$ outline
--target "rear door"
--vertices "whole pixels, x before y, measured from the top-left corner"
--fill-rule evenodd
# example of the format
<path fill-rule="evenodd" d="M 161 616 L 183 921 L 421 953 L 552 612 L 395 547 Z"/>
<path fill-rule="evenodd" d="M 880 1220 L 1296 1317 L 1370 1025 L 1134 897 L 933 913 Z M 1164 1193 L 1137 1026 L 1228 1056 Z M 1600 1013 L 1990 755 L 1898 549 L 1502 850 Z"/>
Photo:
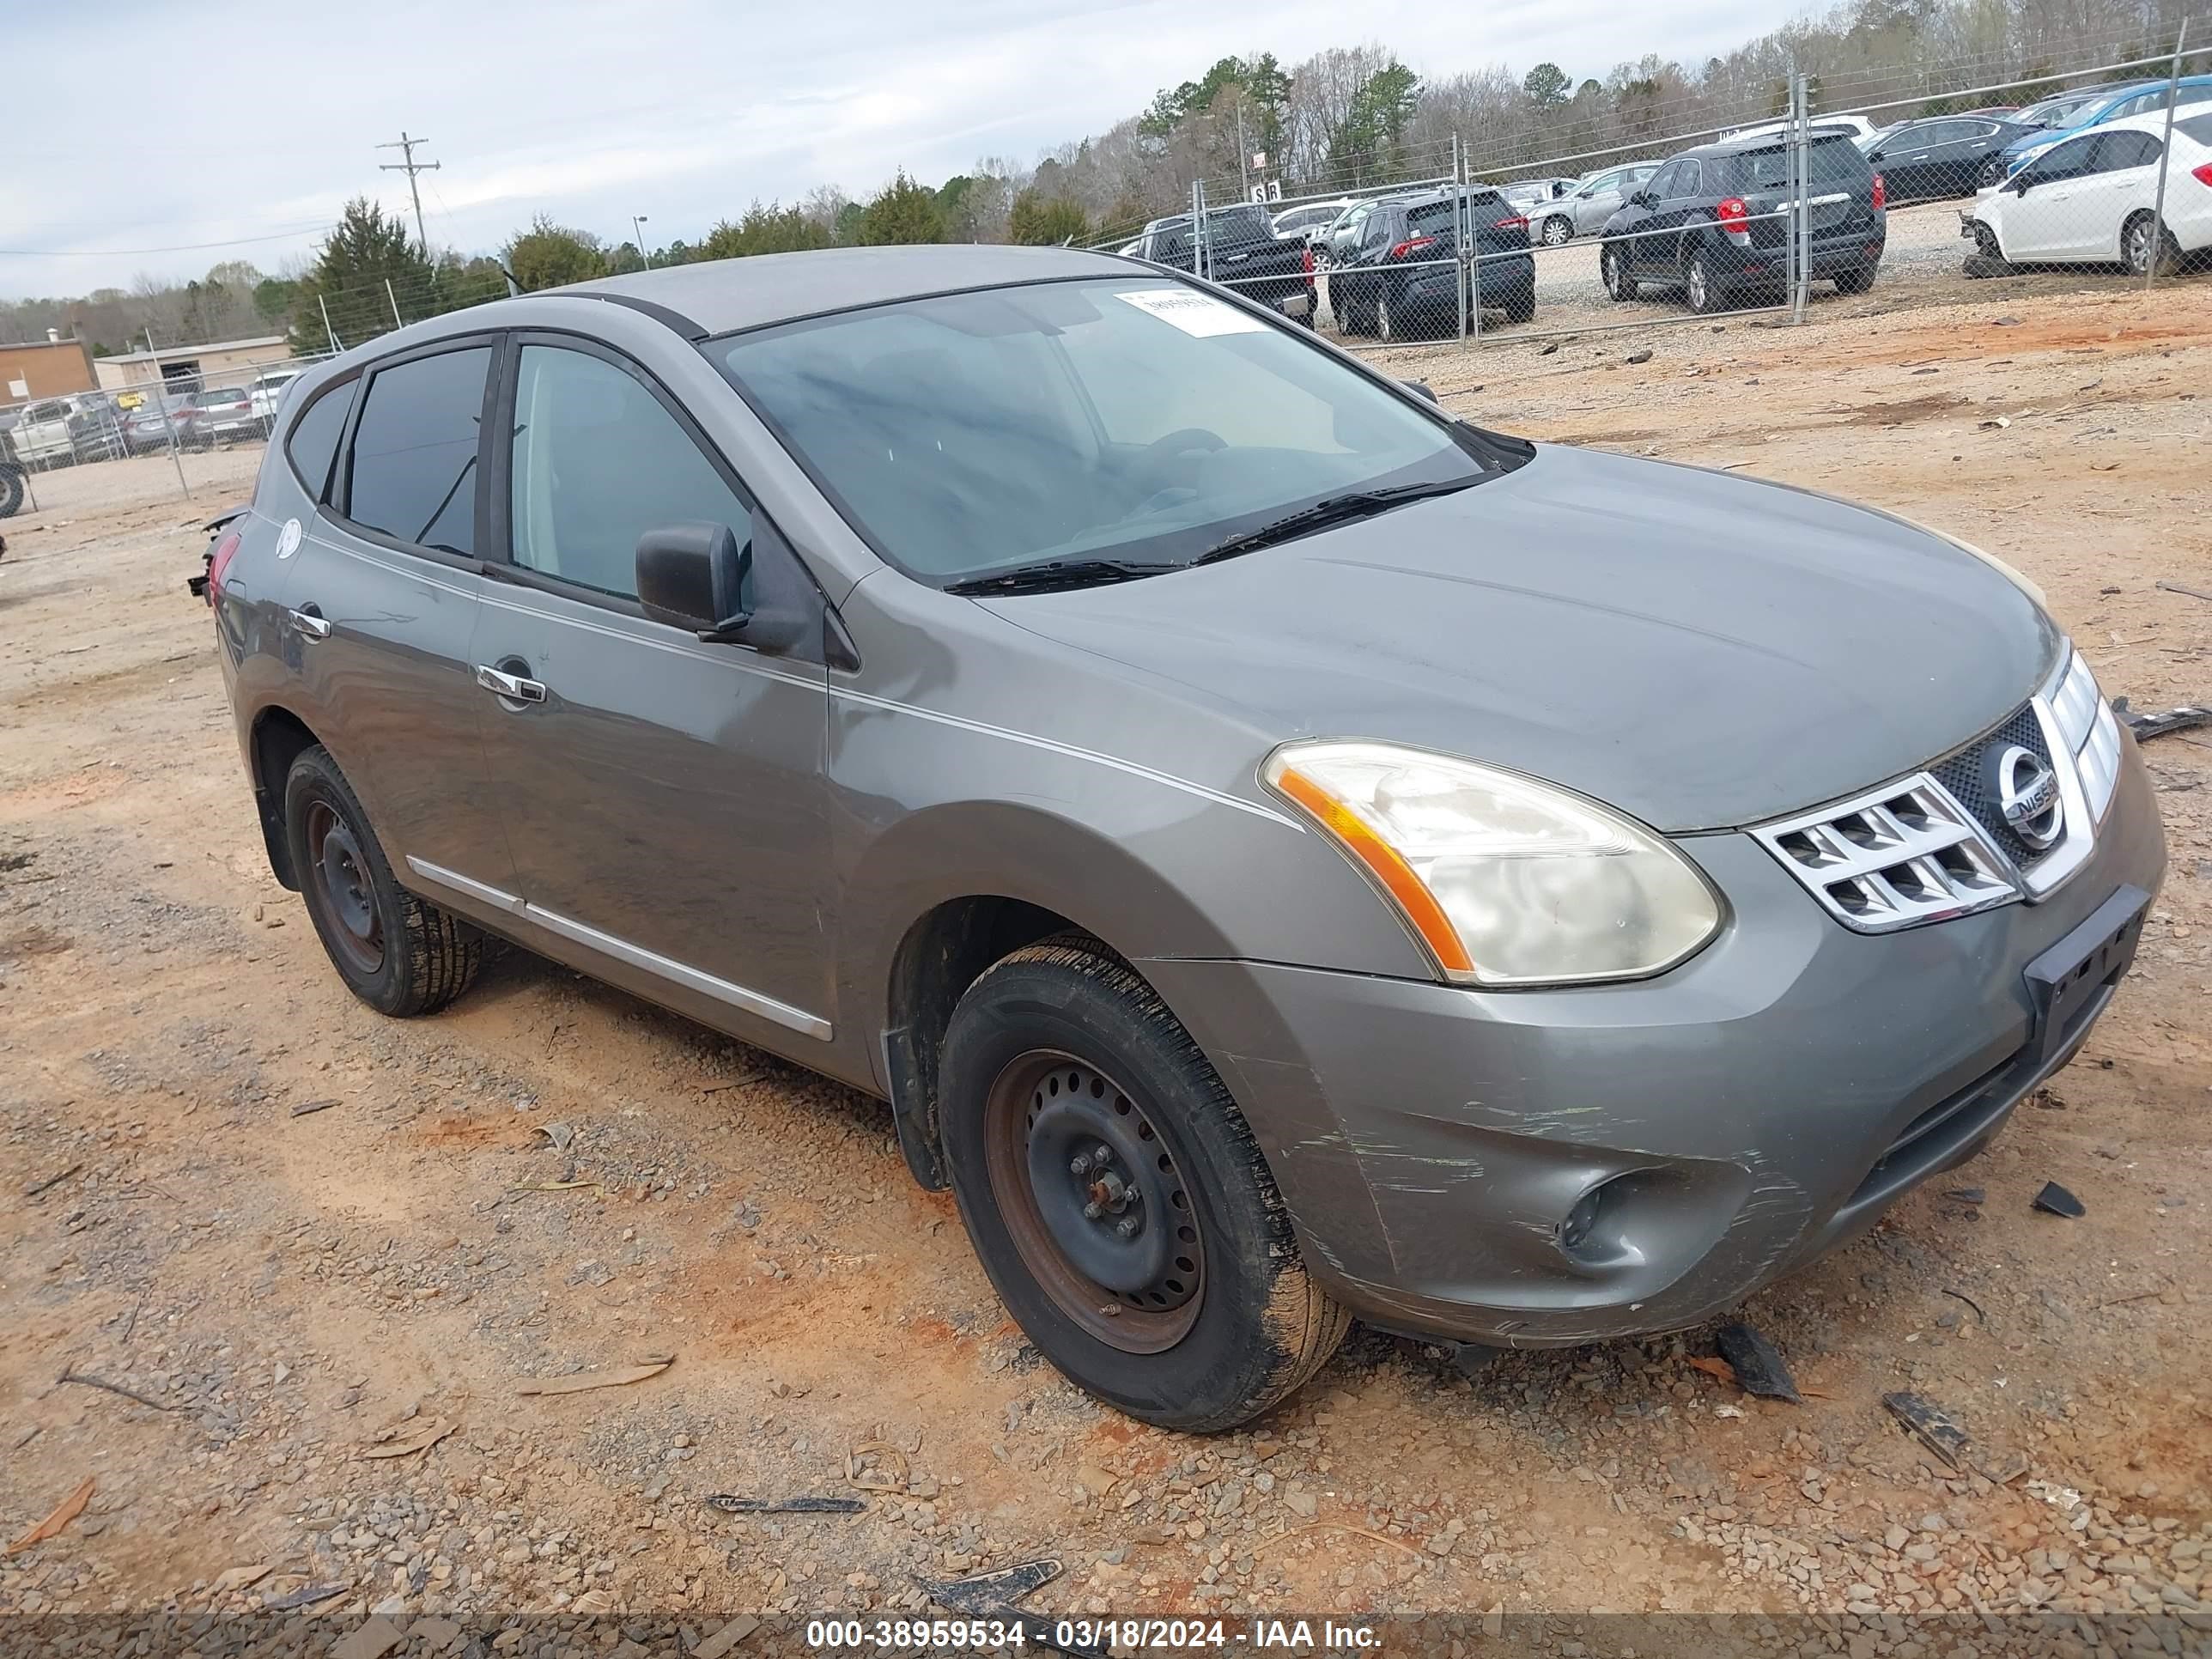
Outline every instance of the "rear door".
<path fill-rule="evenodd" d="M 526 917 L 586 952 L 592 965 L 619 982 L 642 975 L 783 1029 L 826 1039 L 830 1000 L 827 918 L 833 911 L 825 769 L 828 696 L 819 594 L 736 477 L 666 391 L 639 364 L 578 336 L 528 333 L 515 337 L 503 426 L 511 434 L 495 475 L 500 580 L 487 601 L 475 658 L 487 681 L 472 693 L 489 771 L 500 793 Z M 699 521 L 726 524 L 754 550 L 754 581 L 768 593 L 803 587 L 815 617 L 808 643 L 782 654 L 719 643 L 647 618 L 635 599 L 635 546 L 647 530 Z"/>
<path fill-rule="evenodd" d="M 2076 186 L 2071 245 L 2081 258 L 2118 260 L 2123 258 L 2120 229 L 2131 214 L 2154 207 L 2158 165 L 2164 149 L 2158 138 L 2142 131 L 2107 131 L 2098 136 L 2090 173 Z"/>
<path fill-rule="evenodd" d="M 483 763 L 471 652 L 484 586 L 478 552 L 489 525 L 481 483 L 495 337 L 473 336 L 438 342 L 371 365 L 359 380 L 325 390 L 290 430 L 342 417 L 345 433 L 329 479 L 301 479 L 320 506 L 302 532 L 284 596 L 298 675 L 313 726 L 354 787 L 398 880 L 416 890 L 457 890 L 477 900 L 513 889 L 512 864 Z"/>

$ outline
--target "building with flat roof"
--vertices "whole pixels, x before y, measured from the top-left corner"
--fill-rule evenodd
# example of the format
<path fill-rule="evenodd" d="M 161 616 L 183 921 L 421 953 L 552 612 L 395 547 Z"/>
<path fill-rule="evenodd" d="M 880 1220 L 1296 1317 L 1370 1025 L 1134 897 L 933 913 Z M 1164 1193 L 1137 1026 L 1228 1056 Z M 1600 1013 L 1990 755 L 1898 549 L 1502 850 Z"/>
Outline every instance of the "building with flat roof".
<path fill-rule="evenodd" d="M 90 360 L 82 343 L 49 329 L 46 340 L 0 344 L 0 405 L 93 390 L 96 384 Z"/>
<path fill-rule="evenodd" d="M 244 384 L 257 369 L 287 360 L 289 355 L 285 336 L 276 336 L 139 350 L 93 360 L 100 390 L 121 391 L 172 383 L 186 391 L 204 386 Z"/>

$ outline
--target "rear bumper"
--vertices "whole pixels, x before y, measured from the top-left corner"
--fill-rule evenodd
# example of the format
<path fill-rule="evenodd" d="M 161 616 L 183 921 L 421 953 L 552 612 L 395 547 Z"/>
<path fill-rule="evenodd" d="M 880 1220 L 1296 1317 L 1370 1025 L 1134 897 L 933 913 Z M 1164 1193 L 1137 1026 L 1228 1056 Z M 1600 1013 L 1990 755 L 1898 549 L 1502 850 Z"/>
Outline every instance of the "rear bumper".
<path fill-rule="evenodd" d="M 2148 780 L 2130 744 L 2122 782 L 2089 863 L 2051 897 L 1887 936 L 1858 935 L 1833 922 L 1749 837 L 1726 834 L 1685 842 L 1728 896 L 1733 917 L 1719 939 L 1682 968 L 1641 984 L 1504 994 L 1252 963 L 1151 961 L 1144 969 L 1214 1060 L 1249 1115 L 1298 1225 L 1307 1262 L 1363 1319 L 1424 1336 L 1516 1346 L 1560 1346 L 1692 1325 L 1866 1231 L 1899 1194 L 1976 1153 L 1999 1129 L 2016 1103 L 2077 1049 L 2108 1001 L 2134 938 L 2123 933 L 2096 978 L 2054 1019 L 2043 1017 L 2027 968 L 2096 945 L 2124 890 L 2154 894 L 2165 869 L 2164 840 Z M 1595 1192 L 1599 1207 L 1583 1245 L 1570 1249 L 1561 1227 L 1581 1198 Z"/>

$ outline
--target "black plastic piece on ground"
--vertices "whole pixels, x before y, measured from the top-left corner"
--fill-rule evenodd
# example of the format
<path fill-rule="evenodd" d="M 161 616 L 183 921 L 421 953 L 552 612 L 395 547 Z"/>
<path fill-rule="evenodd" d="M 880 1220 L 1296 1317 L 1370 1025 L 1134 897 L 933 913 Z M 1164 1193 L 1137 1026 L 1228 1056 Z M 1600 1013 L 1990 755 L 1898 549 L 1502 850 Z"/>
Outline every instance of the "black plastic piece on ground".
<path fill-rule="evenodd" d="M 868 1507 L 865 1500 L 838 1497 L 801 1495 L 779 1499 L 740 1497 L 730 1494 L 712 1494 L 702 1500 L 707 1506 L 730 1514 L 851 1514 L 863 1512 Z"/>
<path fill-rule="evenodd" d="M 1720 1328 L 1715 1338 L 1722 1357 L 1729 1364 L 1741 1387 L 1753 1396 L 1802 1403 L 1790 1369 L 1768 1339 L 1747 1323 L 1735 1322 Z"/>
<path fill-rule="evenodd" d="M 2055 1182 L 2046 1182 L 2033 1201 L 2033 1209 L 2069 1218 L 2077 1218 L 2086 1215 L 2086 1207 L 2079 1199 L 2068 1189 Z"/>

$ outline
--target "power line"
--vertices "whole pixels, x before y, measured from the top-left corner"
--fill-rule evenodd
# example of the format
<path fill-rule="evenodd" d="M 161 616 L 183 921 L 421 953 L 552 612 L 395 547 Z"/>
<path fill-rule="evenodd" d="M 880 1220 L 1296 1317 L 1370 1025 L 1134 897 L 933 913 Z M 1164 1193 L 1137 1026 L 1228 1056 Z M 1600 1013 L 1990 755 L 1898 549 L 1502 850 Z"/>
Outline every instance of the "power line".
<path fill-rule="evenodd" d="M 416 145 L 427 143 L 427 138 L 410 137 L 404 129 L 399 140 L 377 145 L 380 149 L 401 149 L 404 158 L 401 164 L 380 164 L 380 170 L 402 171 L 407 174 L 418 233 L 418 241 L 427 258 L 428 248 L 416 176 L 420 172 L 439 170 L 439 162 L 417 163 L 413 161 L 413 149 Z"/>
<path fill-rule="evenodd" d="M 0 257 L 30 258 L 52 258 L 72 257 L 100 258 L 114 256 L 147 255 L 190 251 L 201 251 L 293 239 L 306 234 L 335 228 L 325 221 L 304 223 L 292 230 L 222 240 L 153 247 L 66 250 L 38 250 L 0 248 Z"/>

